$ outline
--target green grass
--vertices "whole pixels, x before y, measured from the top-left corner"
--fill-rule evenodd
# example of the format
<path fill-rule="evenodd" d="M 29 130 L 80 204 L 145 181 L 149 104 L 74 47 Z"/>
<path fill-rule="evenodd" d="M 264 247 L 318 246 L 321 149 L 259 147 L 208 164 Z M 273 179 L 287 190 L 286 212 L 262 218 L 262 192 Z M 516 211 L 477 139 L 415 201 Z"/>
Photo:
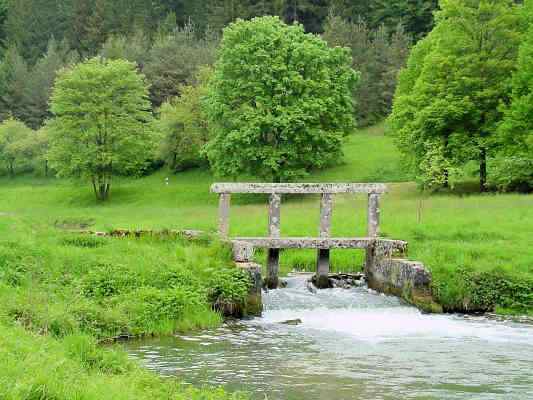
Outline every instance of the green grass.
<path fill-rule="evenodd" d="M 196 389 L 183 386 L 175 380 L 161 378 L 142 369 L 127 358 L 126 354 L 118 348 L 105 348 L 97 345 L 92 337 L 81 335 L 73 335 L 57 340 L 46 336 L 33 334 L 19 327 L 15 327 L 0 323 L 0 398 L 4 400 L 36 399 L 43 400 L 127 400 L 133 399 L 142 400 L 147 399 L 184 400 L 216 400 L 243 399 L 248 397 L 241 394 L 229 394 L 220 389 Z"/>
<path fill-rule="evenodd" d="M 114 338 L 129 336 L 165 335 L 177 332 L 217 327 L 222 323 L 222 316 L 211 307 L 220 298 L 241 303 L 248 289 L 243 273 L 231 265 L 231 253 L 227 247 L 217 243 L 187 243 L 171 238 L 157 238 L 125 239 L 92 237 L 64 231 L 36 221 L 12 216 L 3 220 L 0 237 L 0 366 L 0 399 L 41 399 L 45 400 L 98 399 L 240 399 L 246 396 L 228 394 L 221 390 L 186 388 L 174 380 L 160 379 L 137 366 L 116 346 L 105 348 L 96 344 L 112 342 Z"/>
<path fill-rule="evenodd" d="M 216 180 L 206 171 L 194 170 L 174 175 L 162 171 L 141 179 L 118 179 L 113 183 L 110 201 L 104 204 L 96 202 L 88 184 L 61 180 L 26 177 L 0 180 L 0 365 L 11 365 L 0 370 L 0 398 L 72 399 L 77 398 L 144 398 L 151 389 L 165 393 L 160 398 L 191 398 L 175 383 L 161 383 L 158 379 L 129 365 L 123 372 L 108 373 L 104 366 L 94 368 L 68 350 L 73 344 L 100 341 L 118 335 L 166 334 L 177 331 L 217 326 L 222 318 L 210 308 L 214 296 L 241 296 L 243 287 L 231 268 L 229 250 L 219 245 L 186 244 L 170 240 L 85 238 L 68 232 L 64 228 L 86 227 L 96 230 L 119 228 L 175 229 L 184 228 L 212 231 L 216 230 L 218 198 L 209 193 L 210 184 Z M 497 195 L 462 192 L 428 195 L 420 193 L 401 170 L 399 157 L 389 137 L 382 136 L 383 126 L 377 126 L 354 134 L 347 140 L 344 163 L 308 177 L 306 181 L 371 182 L 391 182 L 389 193 L 382 197 L 382 236 L 410 241 L 409 258 L 424 262 L 432 271 L 437 299 L 447 310 L 491 309 L 508 314 L 533 313 L 533 196 L 512 194 Z M 320 200 L 315 196 L 283 198 L 281 233 L 287 236 L 317 235 Z M 231 235 L 265 235 L 267 231 L 267 200 L 265 196 L 233 196 L 231 215 Z M 335 198 L 332 233 L 336 236 L 364 236 L 366 231 L 366 197 L 340 195 Z M 282 252 L 282 271 L 314 269 L 315 251 Z M 362 251 L 332 251 L 333 270 L 360 270 L 363 262 Z M 201 398 L 227 398 L 227 394 L 204 391 Z M 72 372 L 71 378 L 52 366 L 64 364 Z M 113 353 L 94 357 L 112 361 L 122 355 Z M 130 392 L 119 393 L 125 381 L 133 383 Z M 43 371 L 38 374 L 25 374 L 24 369 Z M 110 387 L 108 395 L 101 392 L 106 385 Z M 20 381 L 21 385 L 9 385 L 13 380 Z M 33 354 L 45 354 L 42 359 Z"/>

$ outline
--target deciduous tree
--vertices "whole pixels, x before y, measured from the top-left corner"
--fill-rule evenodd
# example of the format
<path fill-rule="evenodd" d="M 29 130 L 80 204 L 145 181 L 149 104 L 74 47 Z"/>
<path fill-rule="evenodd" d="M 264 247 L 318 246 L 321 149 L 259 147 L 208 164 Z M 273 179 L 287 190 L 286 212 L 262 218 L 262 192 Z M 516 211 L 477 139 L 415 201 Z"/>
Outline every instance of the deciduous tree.
<path fill-rule="evenodd" d="M 122 60 L 107 60 L 99 58 L 93 58 L 74 67 L 64 70 L 57 79 L 52 96 L 51 109 L 55 119 L 50 122 L 50 163 L 60 176 L 75 176 L 90 179 L 96 196 L 100 200 L 106 200 L 109 194 L 112 177 L 118 174 L 134 174 L 139 172 L 152 154 L 153 147 L 150 105 L 148 98 L 148 88 L 143 76 L 137 72 L 135 64 Z"/>
<path fill-rule="evenodd" d="M 520 47 L 516 71 L 513 77 L 511 101 L 510 105 L 504 108 L 504 118 L 499 129 L 500 149 L 499 156 L 497 161 L 496 182 L 502 189 L 507 190 L 519 189 L 524 191 L 533 190 L 533 61 L 533 1 L 527 1 L 524 9 L 526 18 L 529 28 Z"/>
<path fill-rule="evenodd" d="M 15 174 L 17 164 L 27 164 L 29 147 L 28 147 L 30 136 L 34 132 L 23 123 L 13 118 L 9 118 L 0 124 L 0 159 L 4 161 L 7 171 L 12 178 Z"/>
<path fill-rule="evenodd" d="M 517 7 L 509 0 L 441 0 L 441 10 L 437 14 L 437 25 L 428 38 L 419 44 L 419 50 L 413 52 L 412 56 L 418 62 L 410 62 L 398 90 L 391 120 L 401 151 L 410 157 L 413 170 L 416 174 L 425 173 L 421 167 L 428 164 L 425 159 L 439 149 L 441 153 L 435 160 L 446 159 L 448 163 L 439 162 L 439 165 L 462 165 L 469 161 L 476 161 L 479 166 L 480 190 L 485 191 L 487 186 L 487 158 L 494 153 L 495 147 L 494 133 L 502 116 L 500 104 L 509 102 L 510 78 L 516 66 L 516 55 L 522 32 L 522 26 Z M 441 171 L 444 176 L 443 182 L 447 182 L 448 168 Z"/>
<path fill-rule="evenodd" d="M 197 84 L 183 86 L 180 91 L 182 95 L 165 102 L 159 110 L 160 117 L 156 125 L 163 136 L 159 149 L 159 157 L 165 161 L 172 170 L 179 171 L 206 163 L 205 155 L 202 154 L 202 147 L 210 140 L 206 118 L 202 109 L 201 101 L 207 91 L 207 80 L 211 73 L 210 68 L 205 68 L 200 71 Z"/>
<path fill-rule="evenodd" d="M 212 168 L 220 175 L 233 176 L 244 173 L 275 181 L 285 181 L 306 175 L 312 169 L 322 167 L 341 158 L 342 137 L 353 128 L 353 103 L 351 92 L 358 76 L 351 67 L 349 50 L 344 48 L 329 48 L 325 42 L 317 36 L 305 33 L 301 25 L 288 26 L 277 17 L 263 17 L 245 21 L 240 20 L 225 29 L 219 56 L 206 100 L 206 107 L 213 138 L 208 145 L 207 152 Z"/>

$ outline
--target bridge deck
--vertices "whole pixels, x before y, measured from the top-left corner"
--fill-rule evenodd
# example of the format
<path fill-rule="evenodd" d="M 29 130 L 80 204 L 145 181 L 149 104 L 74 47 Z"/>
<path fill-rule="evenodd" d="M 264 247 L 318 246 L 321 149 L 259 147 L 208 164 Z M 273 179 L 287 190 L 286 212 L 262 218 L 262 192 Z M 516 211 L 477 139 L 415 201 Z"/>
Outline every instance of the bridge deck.
<path fill-rule="evenodd" d="M 299 249 L 307 248 L 312 249 L 346 249 L 350 248 L 355 249 L 367 249 L 376 239 L 367 237 L 359 238 L 327 238 L 305 237 L 287 237 L 283 238 L 263 237 L 236 237 L 231 240 L 240 241 L 248 243 L 254 247 L 259 248 L 288 249 L 292 248 Z"/>

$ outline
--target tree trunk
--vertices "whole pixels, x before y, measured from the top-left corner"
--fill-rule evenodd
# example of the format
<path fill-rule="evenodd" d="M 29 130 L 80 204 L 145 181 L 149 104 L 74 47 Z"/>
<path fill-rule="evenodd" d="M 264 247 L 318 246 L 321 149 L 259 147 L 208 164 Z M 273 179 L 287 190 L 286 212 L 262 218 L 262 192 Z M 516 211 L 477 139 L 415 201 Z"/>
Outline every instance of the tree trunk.
<path fill-rule="evenodd" d="M 44 170 L 45 174 L 45 177 L 48 177 L 48 160 L 45 160 L 45 166 Z"/>
<path fill-rule="evenodd" d="M 480 176 L 479 174 L 480 182 L 480 191 L 482 192 L 486 192 L 487 190 L 487 162 L 486 149 L 483 147 L 481 147 L 480 152 Z"/>
<path fill-rule="evenodd" d="M 443 172 L 444 177 L 444 181 L 443 186 L 446 190 L 447 189 L 449 188 L 449 171 L 446 167 Z"/>
<path fill-rule="evenodd" d="M 109 196 L 110 186 L 110 177 L 104 174 L 92 178 L 93 189 L 97 200 L 103 201 L 107 200 Z"/>
<path fill-rule="evenodd" d="M 9 174 L 12 179 L 15 175 L 14 168 L 14 162 L 10 161 L 8 162 L 9 164 Z"/>

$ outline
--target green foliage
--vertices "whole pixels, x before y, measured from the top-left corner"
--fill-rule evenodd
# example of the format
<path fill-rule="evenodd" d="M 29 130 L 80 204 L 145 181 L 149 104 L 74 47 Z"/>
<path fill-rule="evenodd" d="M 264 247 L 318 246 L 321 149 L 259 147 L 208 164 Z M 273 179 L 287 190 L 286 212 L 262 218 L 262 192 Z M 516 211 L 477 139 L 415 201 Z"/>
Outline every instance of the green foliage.
<path fill-rule="evenodd" d="M 533 6 L 532 2 L 527 2 L 524 8 L 525 18 L 529 25 L 529 29 L 520 46 L 517 67 L 513 78 L 511 100 L 510 105 L 504 109 L 504 117 L 499 129 L 500 136 L 501 154 L 496 170 L 495 183 L 503 189 L 508 190 L 520 189 L 524 191 L 533 190 L 533 124 L 531 120 L 531 114 L 533 110 Z"/>
<path fill-rule="evenodd" d="M 533 280 L 518 279 L 501 270 L 496 270 L 479 272 L 466 268 L 459 268 L 453 275 L 443 279 L 439 279 L 435 285 L 436 292 L 438 301 L 442 303 L 447 311 L 469 311 L 493 311 L 497 308 L 526 311 L 533 307 Z"/>
<path fill-rule="evenodd" d="M 6 37 L 5 23 L 7 16 L 7 1 L 5 0 L 0 0 L 0 57 L 3 53 L 3 48 Z"/>
<path fill-rule="evenodd" d="M 55 118 L 50 124 L 50 148 L 49 155 L 50 163 L 60 176 L 77 176 L 91 180 L 96 197 L 101 200 L 107 200 L 112 176 L 123 173 L 135 174 L 140 171 L 151 154 L 153 146 L 153 136 L 150 128 L 151 116 L 148 98 L 148 89 L 143 76 L 136 72 L 135 65 L 126 61 L 94 58 L 62 72 L 55 84 L 51 107 Z"/>
<path fill-rule="evenodd" d="M 393 28 L 401 23 L 408 32 L 412 33 L 415 37 L 420 38 L 429 32 L 433 26 L 433 14 L 438 8 L 438 0 L 374 0 L 371 6 L 373 10 L 371 14 L 371 20 L 373 24 L 384 24 L 390 28 Z"/>
<path fill-rule="evenodd" d="M 193 84 L 199 67 L 212 64 L 215 59 L 215 53 L 218 39 L 208 32 L 199 39 L 200 33 L 196 31 L 194 26 L 190 23 L 182 28 L 177 28 L 168 34 L 163 34 L 157 37 L 150 51 L 143 70 L 151 84 L 151 98 L 154 105 L 159 106 L 165 101 L 179 94 L 180 85 Z"/>
<path fill-rule="evenodd" d="M 436 157 L 437 167 L 421 162 L 427 155 L 427 149 L 441 147 L 441 156 L 451 165 L 459 167 L 470 161 L 478 162 L 480 187 L 483 192 L 487 185 L 487 161 L 496 149 L 495 131 L 502 116 L 499 106 L 501 102 L 507 102 L 509 95 L 509 80 L 516 65 L 516 55 L 522 32 L 522 26 L 517 7 L 508 0 L 463 2 L 456 0 L 448 0 L 441 3 L 442 10 L 437 13 L 437 25 L 427 38 L 418 44 L 412 54 L 406 70 L 401 75 L 392 114 L 389 121 L 396 138 L 400 150 L 406 157 L 411 170 L 416 176 L 433 175 L 436 168 L 440 168 L 442 177 L 437 180 L 446 183 L 450 170 Z"/>
<path fill-rule="evenodd" d="M 336 48 L 331 49 L 318 37 L 304 33 L 300 25 L 287 26 L 276 17 L 264 17 L 246 21 L 238 21 L 225 29 L 219 56 L 206 100 L 206 109 L 213 138 L 207 147 L 207 154 L 212 167 L 218 175 L 233 176 L 244 173 L 275 181 L 286 181 L 307 175 L 312 169 L 321 168 L 337 160 L 341 155 L 342 138 L 353 127 L 351 91 L 358 75 L 350 68 L 350 61 L 347 49 Z"/>
<path fill-rule="evenodd" d="M 21 120 L 24 116 L 25 104 L 25 98 L 24 94 L 28 79 L 28 70 L 27 63 L 21 55 L 16 47 L 12 46 L 7 49 L 4 56 L 0 61 L 0 121 L 12 116 Z"/>
<path fill-rule="evenodd" d="M 53 38 L 49 42 L 46 52 L 29 71 L 29 75 L 25 90 L 24 120 L 28 125 L 34 129 L 41 127 L 46 119 L 51 117 L 49 110 L 49 101 L 55 79 L 60 69 L 67 65 L 75 62 L 78 58 L 77 54 L 70 51 L 68 44 L 64 41 L 58 44 Z"/>
<path fill-rule="evenodd" d="M 207 125 L 201 102 L 207 91 L 207 81 L 212 72 L 208 69 L 203 69 L 199 74 L 197 86 L 190 85 L 181 87 L 181 96 L 170 100 L 164 103 L 159 110 L 160 117 L 156 125 L 157 129 L 163 135 L 158 154 L 173 171 L 181 171 L 192 167 L 196 167 L 206 163 L 205 156 L 201 152 L 204 145 L 208 142 L 209 134 Z"/>
<path fill-rule="evenodd" d="M 179 400 L 236 400 L 249 398 L 243 394 L 229 394 L 221 389 L 197 389 L 184 386 L 174 379 L 164 379 L 146 371 L 129 359 L 124 351 L 116 347 L 108 348 L 97 346 L 93 338 L 83 335 L 71 335 L 59 341 L 45 336 L 32 335 L 21 328 L 1 323 L 0 328 L 0 364 L 5 367 L 0 369 L 0 399 L 24 399 L 69 400 L 76 399 L 99 400 L 156 399 Z"/>
<path fill-rule="evenodd" d="M 404 65 L 408 55 L 411 40 L 400 25 L 389 31 L 383 26 L 377 29 L 371 29 L 362 19 L 355 23 L 347 20 L 331 12 L 326 20 L 323 37 L 330 46 L 343 46 L 351 49 L 353 64 L 353 68 L 361 73 L 361 79 L 354 92 L 354 98 L 357 105 L 356 116 L 359 125 L 366 126 L 377 123 L 386 117 L 391 110 L 397 75 L 399 71 Z"/>
<path fill-rule="evenodd" d="M 514 191 L 527 193 L 533 190 L 533 158 L 525 156 L 509 154 L 495 158 L 492 163 L 492 170 L 491 183 L 495 185 L 501 191 Z"/>
<path fill-rule="evenodd" d="M 150 47 L 150 43 L 144 32 L 136 32 L 130 36 L 122 35 L 111 35 L 102 46 L 100 53 L 104 58 L 113 60 L 122 59 L 134 62 L 142 69 L 146 63 Z"/>
<path fill-rule="evenodd" d="M 243 270 L 233 268 L 231 269 L 220 269 L 215 272 L 210 280 L 210 291 L 209 295 L 212 302 L 215 303 L 218 301 L 238 303 L 244 303 L 246 299 L 251 282 L 248 273 Z"/>
<path fill-rule="evenodd" d="M 8 172 L 12 178 L 15 174 L 15 170 L 17 166 L 23 166 L 27 165 L 27 157 L 31 151 L 31 143 L 34 132 L 23 123 L 12 118 L 10 118 L 0 123 L 0 158 L 4 163 Z"/>

